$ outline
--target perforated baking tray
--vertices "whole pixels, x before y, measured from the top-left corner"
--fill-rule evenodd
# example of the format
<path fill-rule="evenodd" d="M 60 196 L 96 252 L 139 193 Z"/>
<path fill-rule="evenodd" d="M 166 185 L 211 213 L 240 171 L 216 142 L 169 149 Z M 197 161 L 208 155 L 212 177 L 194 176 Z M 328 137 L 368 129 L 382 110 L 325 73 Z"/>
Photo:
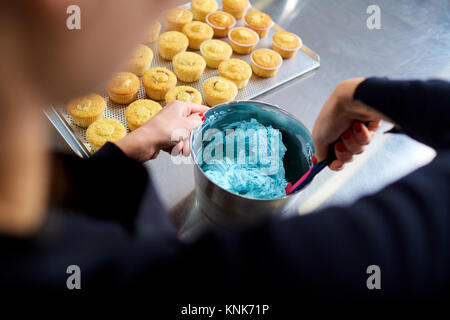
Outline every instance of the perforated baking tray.
<path fill-rule="evenodd" d="M 320 65 L 320 56 L 304 44 L 295 58 L 285 59 L 282 66 L 275 77 L 264 79 L 253 74 L 247 87 L 239 91 L 236 100 L 250 100 L 256 98 L 262 94 L 295 78 L 305 74 L 319 67 Z M 75 153 L 82 157 L 88 157 L 92 154 L 92 150 L 86 139 L 86 130 L 75 125 L 70 116 L 65 110 L 64 106 L 55 106 L 46 110 L 46 115 L 69 146 Z M 128 129 L 125 117 L 125 111 L 126 105 L 119 105 L 111 102 L 106 92 L 102 93 L 107 103 L 104 117 L 117 119 L 123 123 Z M 200 80 L 189 84 L 178 81 L 177 85 L 188 85 L 193 87 L 202 92 L 202 85 L 205 80 L 211 77 L 220 75 L 217 69 L 211 69 L 207 67 L 203 75 Z M 154 51 L 154 58 L 150 67 L 158 66 L 165 67 L 173 71 L 172 62 L 164 60 L 158 55 L 157 45 L 156 42 L 152 44 L 146 44 Z M 272 42 L 272 35 L 278 31 L 283 30 L 275 23 L 267 37 L 261 40 L 256 48 L 271 48 Z M 233 58 L 238 58 L 246 61 L 250 64 L 250 55 L 245 56 L 233 54 Z M 138 94 L 138 99 L 143 99 L 147 97 L 142 84 Z M 243 26 L 243 20 L 237 22 L 237 26 Z M 181 7 L 190 8 L 189 2 Z M 248 10 L 257 10 L 252 7 Z M 220 5 L 222 1 L 218 1 Z"/>

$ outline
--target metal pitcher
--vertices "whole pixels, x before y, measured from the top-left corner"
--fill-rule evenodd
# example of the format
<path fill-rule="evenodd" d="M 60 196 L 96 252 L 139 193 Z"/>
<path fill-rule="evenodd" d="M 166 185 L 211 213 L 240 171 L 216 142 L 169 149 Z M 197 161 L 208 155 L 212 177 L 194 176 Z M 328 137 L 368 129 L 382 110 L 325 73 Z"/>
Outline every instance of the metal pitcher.
<path fill-rule="evenodd" d="M 303 124 L 292 115 L 276 106 L 257 101 L 236 101 L 229 103 L 223 104 L 210 109 L 205 115 L 205 120 L 201 127 L 194 130 L 191 136 L 192 156 L 195 167 L 195 195 L 198 208 L 208 217 L 215 222 L 234 223 L 244 223 L 256 221 L 265 214 L 281 214 L 289 209 L 295 202 L 298 197 L 298 192 L 277 199 L 256 199 L 233 193 L 224 189 L 210 180 L 201 168 L 201 155 L 205 132 L 210 129 L 216 129 L 220 130 L 228 124 L 239 121 L 254 119 L 266 126 L 270 125 L 274 128 L 281 131 L 283 142 L 287 149 L 283 162 L 286 173 L 286 181 L 291 182 L 296 181 L 311 167 L 311 159 L 314 153 L 314 147 L 311 133 Z"/>

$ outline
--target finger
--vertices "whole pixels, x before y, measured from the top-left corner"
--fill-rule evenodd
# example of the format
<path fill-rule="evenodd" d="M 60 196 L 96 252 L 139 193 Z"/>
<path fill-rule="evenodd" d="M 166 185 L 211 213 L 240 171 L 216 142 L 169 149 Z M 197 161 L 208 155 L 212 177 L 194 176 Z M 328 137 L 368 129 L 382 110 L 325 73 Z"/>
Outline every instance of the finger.
<path fill-rule="evenodd" d="M 380 120 L 375 120 L 377 121 L 369 121 L 367 125 L 368 130 L 372 132 L 373 132 L 377 131 L 380 127 Z"/>
<path fill-rule="evenodd" d="M 338 160 L 334 160 L 329 166 L 329 168 L 333 171 L 338 171 L 343 169 L 344 165 L 344 163 L 342 161 Z"/>
<path fill-rule="evenodd" d="M 369 130 L 363 123 L 359 122 L 355 122 L 352 126 L 352 129 L 354 137 L 357 143 L 361 145 L 366 145 L 370 143 L 371 139 L 371 133 Z"/>
<path fill-rule="evenodd" d="M 154 154 L 153 154 L 150 160 L 153 160 L 157 158 L 160 152 L 160 150 L 159 150 Z"/>
<path fill-rule="evenodd" d="M 182 151 L 183 156 L 187 157 L 188 156 L 189 156 L 191 152 L 190 147 L 190 139 L 186 139 L 185 141 L 184 139 L 184 143 Z"/>
<path fill-rule="evenodd" d="M 170 153 L 173 156 L 178 156 L 181 152 L 182 154 L 182 152 L 184 145 L 184 141 L 181 141 L 177 143 L 172 149 Z"/>
<path fill-rule="evenodd" d="M 353 154 L 348 151 L 345 146 L 342 142 L 337 142 L 335 145 L 335 150 L 336 158 L 344 163 L 349 162 L 351 162 L 353 158 Z"/>
<path fill-rule="evenodd" d="M 205 118 L 206 117 L 202 114 L 204 113 L 194 113 L 187 117 L 188 125 L 189 130 L 193 130 L 195 128 L 200 127 L 203 122 Z"/>
<path fill-rule="evenodd" d="M 355 135 L 354 135 L 352 130 L 348 129 L 349 130 L 346 130 L 342 136 L 342 141 L 349 152 L 353 154 L 357 154 L 361 153 L 365 150 L 364 149 L 363 145 L 359 143 L 360 142 L 356 140 Z"/>
<path fill-rule="evenodd" d="M 183 102 L 177 101 L 182 107 L 180 109 L 185 116 L 189 116 L 194 113 L 203 113 L 207 112 L 210 108 L 206 106 L 199 104 L 188 102 Z"/>

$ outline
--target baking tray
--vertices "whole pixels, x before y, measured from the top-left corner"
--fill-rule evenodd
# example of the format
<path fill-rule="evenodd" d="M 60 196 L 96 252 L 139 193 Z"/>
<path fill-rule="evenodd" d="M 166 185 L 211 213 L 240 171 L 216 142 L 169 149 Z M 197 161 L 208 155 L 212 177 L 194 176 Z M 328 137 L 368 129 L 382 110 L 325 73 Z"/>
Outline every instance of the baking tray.
<path fill-rule="evenodd" d="M 246 88 L 240 90 L 235 100 L 249 100 L 254 99 L 270 90 L 306 73 L 318 68 L 320 65 L 320 56 L 304 44 L 295 58 L 285 59 L 282 66 L 275 77 L 271 78 L 260 78 L 253 74 Z M 89 157 L 93 152 L 89 144 L 86 139 L 86 129 L 76 126 L 73 122 L 69 114 L 65 111 L 65 106 L 51 106 L 45 112 L 47 117 L 72 150 L 81 157 Z M 112 102 L 105 91 L 101 93 L 105 98 L 107 105 L 105 112 L 104 117 L 117 119 L 122 122 L 129 131 L 125 118 L 125 109 L 127 105 L 119 105 Z M 218 70 L 206 67 L 205 71 L 200 80 L 193 83 L 185 83 L 178 81 L 177 85 L 188 85 L 193 87 L 202 92 L 202 85 L 205 80 L 211 77 L 219 75 Z M 167 68 L 173 71 L 172 62 L 164 60 L 158 55 L 157 45 L 156 42 L 152 44 L 146 44 L 154 51 L 154 58 L 152 62 L 151 67 L 159 66 Z M 283 29 L 275 23 L 268 36 L 260 41 L 257 48 L 271 48 L 273 34 Z M 142 99 L 146 98 L 145 88 L 141 85 L 138 95 L 138 99 Z M 250 55 L 245 56 L 233 54 L 232 58 L 238 58 L 250 63 Z M 237 22 L 237 26 L 243 26 L 243 20 Z M 190 8 L 189 2 L 180 7 Z M 250 12 L 257 9 L 249 7 Z M 164 32 L 164 25 L 163 28 L 161 32 Z M 221 1 L 217 2 L 221 5 Z"/>

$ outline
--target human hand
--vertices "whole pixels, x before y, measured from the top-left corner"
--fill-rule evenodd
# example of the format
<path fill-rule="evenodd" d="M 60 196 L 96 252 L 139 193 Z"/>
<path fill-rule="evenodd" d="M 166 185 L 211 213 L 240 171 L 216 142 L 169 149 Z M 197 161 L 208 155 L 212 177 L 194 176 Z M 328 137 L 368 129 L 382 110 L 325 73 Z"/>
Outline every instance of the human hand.
<path fill-rule="evenodd" d="M 161 150 L 178 154 L 182 152 L 184 156 L 190 155 L 190 146 L 189 139 L 191 131 L 195 128 L 201 125 L 204 119 L 203 113 L 210 109 L 205 106 L 192 103 L 177 101 L 173 101 L 162 109 L 161 111 L 139 128 L 131 132 L 127 136 L 116 143 L 129 157 L 141 162 L 156 158 Z"/>
<path fill-rule="evenodd" d="M 353 98 L 357 86 L 365 79 L 361 78 L 354 78 L 343 81 L 339 84 L 326 102 L 315 123 L 312 134 L 315 145 L 315 157 L 318 162 L 325 160 L 329 155 L 330 149 L 335 142 L 334 149 L 336 159 L 329 166 L 331 170 L 341 170 L 345 163 L 352 162 L 353 156 L 363 152 L 365 145 L 370 143 L 374 133 L 380 127 L 380 120 L 391 121 L 372 108 L 360 101 Z"/>

